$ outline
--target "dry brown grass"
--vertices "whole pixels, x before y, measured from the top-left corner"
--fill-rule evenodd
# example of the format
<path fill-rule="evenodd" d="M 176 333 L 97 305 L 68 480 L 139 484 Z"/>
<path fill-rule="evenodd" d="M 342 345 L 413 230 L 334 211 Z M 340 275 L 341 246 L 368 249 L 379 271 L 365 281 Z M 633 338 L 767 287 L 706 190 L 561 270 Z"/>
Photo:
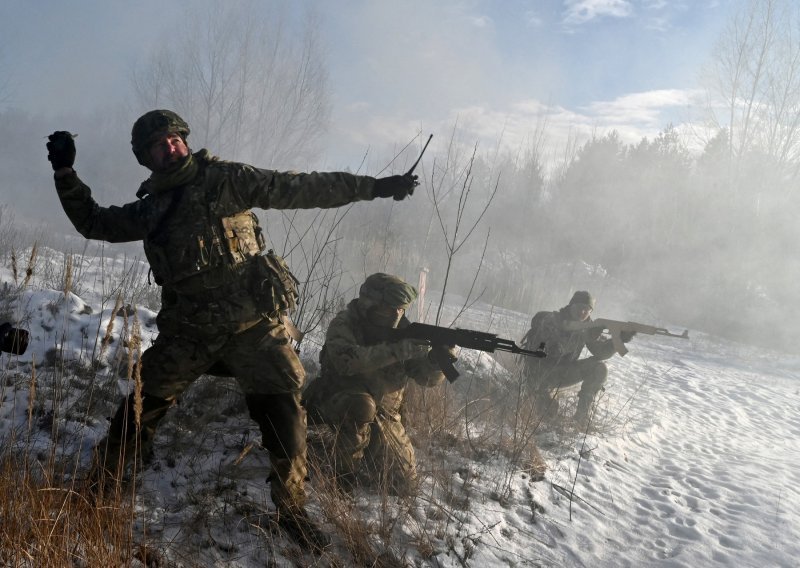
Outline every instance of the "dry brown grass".
<path fill-rule="evenodd" d="M 325 426 L 318 426 L 311 431 L 309 451 L 309 468 L 313 484 L 314 493 L 319 501 L 324 517 L 334 529 L 344 548 L 345 555 L 333 550 L 324 553 L 325 560 L 333 566 L 362 566 L 386 568 L 403 568 L 405 564 L 396 559 L 389 549 L 392 539 L 392 529 L 398 518 L 405 516 L 394 506 L 390 505 L 390 498 L 386 491 L 382 492 L 376 505 L 385 513 L 376 521 L 373 515 L 365 516 L 355 504 L 352 495 L 345 492 L 335 478 L 331 462 L 333 451 L 333 433 Z"/>
<path fill-rule="evenodd" d="M 134 516 L 129 497 L 119 494 L 109 498 L 95 498 L 39 463 L 31 463 L 25 458 L 18 458 L 7 452 L 0 459 L 0 564 L 7 566 L 54 568 L 77 566 L 127 566 L 131 564 L 134 546 L 132 529 Z"/>
<path fill-rule="evenodd" d="M 19 384 L 27 384 L 26 425 L 21 433 L 13 429 L 6 432 L 0 452 L 0 566 L 50 568 L 107 566 L 112 567 L 154 565 L 145 548 L 135 542 L 133 491 L 118 485 L 106 495 L 97 495 L 81 484 L 71 457 L 65 460 L 59 451 L 59 433 L 56 427 L 58 420 L 67 409 L 62 408 L 67 379 L 63 361 L 54 361 L 55 366 L 42 375 L 35 358 L 28 369 L 29 378 L 21 377 Z M 5 300 L 11 303 L 18 300 L 18 295 L 32 284 L 38 262 L 39 246 L 34 242 L 23 276 L 18 271 L 16 254 L 12 252 L 12 272 L 16 286 Z M 75 285 L 75 274 L 72 255 L 65 255 L 61 284 L 65 298 Z M 49 447 L 42 447 L 37 432 L 42 429 L 45 415 L 51 427 Z M 11 386 L 14 379 L 3 372 L 2 379 Z M 16 406 L 18 398 L 14 396 L 2 401 Z"/>

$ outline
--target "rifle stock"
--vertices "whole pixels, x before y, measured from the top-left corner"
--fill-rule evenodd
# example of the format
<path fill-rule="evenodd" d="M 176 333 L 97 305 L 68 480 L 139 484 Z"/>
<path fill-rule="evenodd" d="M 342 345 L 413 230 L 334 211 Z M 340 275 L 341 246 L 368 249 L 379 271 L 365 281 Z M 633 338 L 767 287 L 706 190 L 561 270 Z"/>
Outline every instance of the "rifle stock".
<path fill-rule="evenodd" d="M 609 333 L 615 350 L 620 356 L 626 355 L 628 350 L 621 338 L 621 333 L 626 331 L 650 335 L 660 335 L 685 339 L 689 338 L 687 330 L 680 334 L 670 332 L 665 328 L 634 322 L 627 322 L 600 318 L 595 320 L 582 322 L 577 321 L 573 322 L 565 322 L 564 328 L 570 331 L 576 331 L 595 328 L 601 328 Z"/>
<path fill-rule="evenodd" d="M 413 339 L 426 341 L 433 345 L 455 346 L 487 352 L 503 351 L 540 358 L 547 357 L 542 343 L 536 351 L 521 348 L 512 340 L 500 338 L 495 334 L 458 328 L 453 329 L 420 323 L 411 323 L 409 326 L 390 330 L 389 340 Z M 459 374 L 452 361 L 446 361 L 436 358 L 448 381 L 452 383 L 458 378 Z"/>

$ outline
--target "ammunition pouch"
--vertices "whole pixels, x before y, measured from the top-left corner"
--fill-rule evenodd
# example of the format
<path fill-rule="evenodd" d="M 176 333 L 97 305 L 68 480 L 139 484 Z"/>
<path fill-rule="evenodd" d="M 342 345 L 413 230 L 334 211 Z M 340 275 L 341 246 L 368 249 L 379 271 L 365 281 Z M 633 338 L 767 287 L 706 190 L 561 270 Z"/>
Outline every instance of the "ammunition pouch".
<path fill-rule="evenodd" d="M 256 216 L 248 210 L 237 214 L 220 219 L 223 228 L 225 247 L 229 256 L 230 263 L 234 265 L 242 263 L 252 257 L 259 255 L 266 247 Z"/>
<path fill-rule="evenodd" d="M 271 317 L 281 314 L 292 312 L 296 307 L 299 300 L 299 294 L 298 289 L 299 281 L 291 272 L 285 260 L 271 249 L 266 254 L 259 256 L 256 260 L 254 294 L 259 310 L 264 314 Z"/>

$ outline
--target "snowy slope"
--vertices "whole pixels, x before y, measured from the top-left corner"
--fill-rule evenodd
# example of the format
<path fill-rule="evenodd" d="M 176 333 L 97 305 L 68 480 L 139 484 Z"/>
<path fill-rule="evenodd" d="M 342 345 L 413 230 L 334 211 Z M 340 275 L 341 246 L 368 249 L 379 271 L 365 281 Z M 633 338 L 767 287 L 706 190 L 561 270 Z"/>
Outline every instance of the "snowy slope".
<path fill-rule="evenodd" d="M 760 566 L 800 566 L 800 415 L 800 360 L 691 333 L 691 341 L 637 336 L 627 357 L 612 360 L 608 386 L 598 405 L 593 431 L 587 435 L 567 427 L 539 430 L 535 436 L 550 468 L 544 481 L 535 483 L 502 451 L 464 452 L 464 440 L 440 439 L 418 453 L 424 483 L 419 497 L 410 501 L 387 499 L 361 488 L 352 502 L 334 502 L 321 490 L 326 481 L 312 473 L 310 510 L 335 537 L 330 559 L 307 556 L 281 534 L 270 530 L 264 514 L 271 510 L 265 478 L 269 464 L 235 381 L 204 376 L 169 414 L 158 434 L 155 464 L 137 477 L 137 528 L 174 566 L 235 566 L 348 564 L 341 525 L 345 517 L 373 527 L 372 547 L 413 566 Z M 50 444 L 56 431 L 59 454 L 85 468 L 91 446 L 104 433 L 105 419 L 128 388 L 126 342 L 134 318 L 112 313 L 113 300 L 101 304 L 103 293 L 88 293 L 85 298 L 48 290 L 25 290 L 11 308 L 34 336 L 28 353 L 20 357 L 0 356 L 0 434 L 7 440 L 26 430 L 31 361 L 36 359 L 38 417 L 33 446 L 41 450 Z M 445 387 L 453 401 L 468 401 L 472 384 L 514 385 L 514 373 L 504 371 L 486 355 L 462 351 L 460 381 Z M 504 317 L 495 329 L 516 339 L 531 315 L 498 310 L 490 314 L 484 306 L 468 313 L 463 327 Z M 154 312 L 138 307 L 137 314 L 145 347 L 155 332 Z M 42 419 L 57 401 L 70 411 L 55 414 L 58 428 L 44 427 Z M 46 362 L 58 361 L 59 352 L 67 362 L 63 371 L 47 370 Z M 100 342 L 113 318 L 112 340 L 105 349 Z M 318 355 L 311 341 L 302 357 L 310 362 Z M 102 366 L 91 363 L 102 352 Z"/>

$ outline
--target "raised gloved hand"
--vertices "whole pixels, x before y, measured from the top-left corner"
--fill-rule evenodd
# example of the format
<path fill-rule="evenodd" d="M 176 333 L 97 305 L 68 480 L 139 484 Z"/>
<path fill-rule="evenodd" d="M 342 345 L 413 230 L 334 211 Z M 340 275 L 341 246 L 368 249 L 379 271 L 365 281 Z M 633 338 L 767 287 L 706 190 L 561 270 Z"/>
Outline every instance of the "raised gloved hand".
<path fill-rule="evenodd" d="M 636 334 L 636 331 L 621 331 L 620 334 L 620 339 L 623 343 L 627 343 L 631 341 Z"/>
<path fill-rule="evenodd" d="M 412 174 L 396 175 L 383 178 L 379 178 L 375 182 L 373 193 L 373 197 L 385 198 L 392 197 L 394 200 L 399 201 L 413 194 L 414 188 L 418 185 L 417 176 Z"/>
<path fill-rule="evenodd" d="M 390 344 L 394 353 L 399 360 L 403 361 L 420 358 L 428 356 L 428 352 L 430 351 L 430 346 L 424 341 L 409 339 L 404 339 Z"/>
<path fill-rule="evenodd" d="M 48 141 L 46 145 L 48 152 L 48 158 L 54 171 L 66 167 L 71 168 L 75 162 L 76 150 L 74 142 L 74 135 L 66 131 L 57 131 L 48 136 Z"/>

